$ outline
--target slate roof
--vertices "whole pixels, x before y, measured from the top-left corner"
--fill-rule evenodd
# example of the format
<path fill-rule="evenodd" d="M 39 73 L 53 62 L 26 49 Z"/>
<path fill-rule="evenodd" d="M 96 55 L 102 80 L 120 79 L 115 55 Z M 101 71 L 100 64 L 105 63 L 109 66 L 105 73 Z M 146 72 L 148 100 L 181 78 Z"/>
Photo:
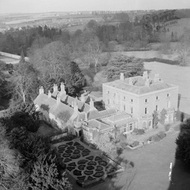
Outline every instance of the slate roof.
<path fill-rule="evenodd" d="M 151 92 L 160 90 L 170 88 L 175 86 L 176 85 L 169 84 L 162 81 L 154 82 L 155 81 L 150 79 L 150 85 L 148 86 L 145 85 L 145 79 L 142 78 L 144 77 L 138 76 L 136 77 L 126 78 L 122 81 L 123 80 L 116 80 L 111 82 L 105 83 L 105 85 L 113 87 L 129 92 L 139 95 L 141 94 L 145 94 Z M 134 85 L 130 85 L 129 83 L 129 80 L 132 80 L 133 84 Z"/>
<path fill-rule="evenodd" d="M 49 96 L 45 94 L 39 94 L 35 100 L 34 99 L 34 104 L 37 104 L 40 108 L 41 109 L 50 113 L 52 113 L 56 118 L 59 114 L 60 113 L 65 111 L 69 112 L 71 116 L 72 116 L 72 115 L 74 111 L 72 108 L 65 104 L 61 102 L 59 103 L 57 103 L 57 100 L 51 97 L 47 97 Z"/>
<path fill-rule="evenodd" d="M 55 98 L 51 97 L 47 97 L 49 96 L 45 94 L 39 94 L 34 101 L 34 104 L 37 104 L 40 108 L 40 109 L 49 113 L 52 113 L 56 118 L 58 117 L 60 113 L 65 112 L 65 111 L 70 113 L 70 119 L 73 119 L 73 122 L 76 118 L 78 121 L 85 120 L 85 114 L 87 114 L 88 121 L 88 125 L 89 129 L 93 129 L 95 128 L 100 130 L 101 131 L 102 131 L 109 129 L 114 127 L 107 122 L 102 121 L 101 118 L 106 118 L 111 116 L 117 112 L 115 109 L 110 109 L 101 111 L 95 110 L 97 109 L 90 110 L 90 105 L 82 102 L 79 100 L 70 96 L 62 94 L 57 94 L 59 97 L 61 101 L 59 103 Z M 82 108 L 82 112 L 79 111 L 78 114 L 74 114 L 74 109 L 69 105 L 73 105 L 74 102 L 76 102 L 79 108 Z"/>
<path fill-rule="evenodd" d="M 91 129 L 95 128 L 96 129 L 100 129 L 98 130 L 103 131 L 114 127 L 110 125 L 102 122 L 94 119 L 95 120 L 90 120 L 88 123 L 88 128 Z"/>

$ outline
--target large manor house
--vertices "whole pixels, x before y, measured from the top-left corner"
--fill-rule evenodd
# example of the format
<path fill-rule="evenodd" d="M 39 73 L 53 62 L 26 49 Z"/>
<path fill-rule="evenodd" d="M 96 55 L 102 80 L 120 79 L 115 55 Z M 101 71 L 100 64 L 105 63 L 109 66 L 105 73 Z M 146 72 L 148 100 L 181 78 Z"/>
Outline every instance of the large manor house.
<path fill-rule="evenodd" d="M 145 70 L 142 76 L 138 76 L 129 78 L 125 78 L 123 73 L 120 74 L 120 79 L 102 84 L 102 99 L 105 106 L 105 110 L 99 111 L 95 108 L 94 103 L 96 100 L 86 92 L 79 97 L 74 98 L 66 94 L 65 87 L 62 82 L 58 91 L 58 85 L 54 85 L 53 92 L 44 93 L 44 88 L 40 86 L 39 94 L 34 101 L 37 109 L 43 113 L 43 119 L 64 130 L 66 127 L 75 134 L 79 136 L 83 134 L 87 136 L 90 141 L 99 133 L 111 132 L 116 126 L 120 131 L 121 133 L 128 134 L 132 132 L 135 128 L 147 130 L 153 128 L 153 114 L 156 110 L 159 115 L 162 110 L 166 109 L 165 124 L 174 122 L 174 117 L 178 104 L 178 86 L 168 84 L 161 79 L 157 73 L 151 78 Z"/>

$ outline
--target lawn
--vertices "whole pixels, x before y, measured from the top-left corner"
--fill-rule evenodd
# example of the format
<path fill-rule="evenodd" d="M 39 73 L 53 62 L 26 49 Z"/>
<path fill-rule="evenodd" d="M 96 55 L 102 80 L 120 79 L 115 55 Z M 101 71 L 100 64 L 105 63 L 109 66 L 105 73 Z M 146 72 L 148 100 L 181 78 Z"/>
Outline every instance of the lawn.
<path fill-rule="evenodd" d="M 168 177 L 170 161 L 174 163 L 174 158 L 176 146 L 175 141 L 178 134 L 178 132 L 174 131 L 170 132 L 169 132 L 167 136 L 162 140 L 158 142 L 150 144 L 136 150 L 130 151 L 124 151 L 123 155 L 121 155 L 125 158 L 134 162 L 136 170 L 136 173 L 135 178 L 131 185 L 131 189 L 139 190 L 166 190 L 169 186 L 169 182 Z M 125 176 L 120 176 L 121 178 L 125 178 Z"/>

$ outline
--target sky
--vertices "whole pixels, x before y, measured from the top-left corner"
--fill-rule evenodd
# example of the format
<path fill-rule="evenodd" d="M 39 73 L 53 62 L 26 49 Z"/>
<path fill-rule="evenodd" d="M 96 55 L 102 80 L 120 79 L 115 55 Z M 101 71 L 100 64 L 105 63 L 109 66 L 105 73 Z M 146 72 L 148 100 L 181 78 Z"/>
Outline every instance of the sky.
<path fill-rule="evenodd" d="M 0 0 L 0 13 L 29 13 L 50 12 L 54 12 L 77 11 L 94 11 L 98 10 L 113 11 L 137 10 L 162 9 L 173 9 L 190 8 L 190 0 Z"/>

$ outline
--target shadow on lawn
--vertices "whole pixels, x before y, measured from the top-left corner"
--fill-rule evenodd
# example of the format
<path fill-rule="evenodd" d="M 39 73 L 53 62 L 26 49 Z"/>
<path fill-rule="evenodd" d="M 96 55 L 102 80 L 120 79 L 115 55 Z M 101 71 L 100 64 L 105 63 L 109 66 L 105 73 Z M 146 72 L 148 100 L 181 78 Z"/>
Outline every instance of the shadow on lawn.
<path fill-rule="evenodd" d="M 181 161 L 177 160 L 175 160 L 175 163 L 172 169 L 172 172 L 170 184 L 168 188 L 168 190 L 189 190 L 190 188 L 190 168 L 188 168 L 185 166 L 184 165 Z"/>

